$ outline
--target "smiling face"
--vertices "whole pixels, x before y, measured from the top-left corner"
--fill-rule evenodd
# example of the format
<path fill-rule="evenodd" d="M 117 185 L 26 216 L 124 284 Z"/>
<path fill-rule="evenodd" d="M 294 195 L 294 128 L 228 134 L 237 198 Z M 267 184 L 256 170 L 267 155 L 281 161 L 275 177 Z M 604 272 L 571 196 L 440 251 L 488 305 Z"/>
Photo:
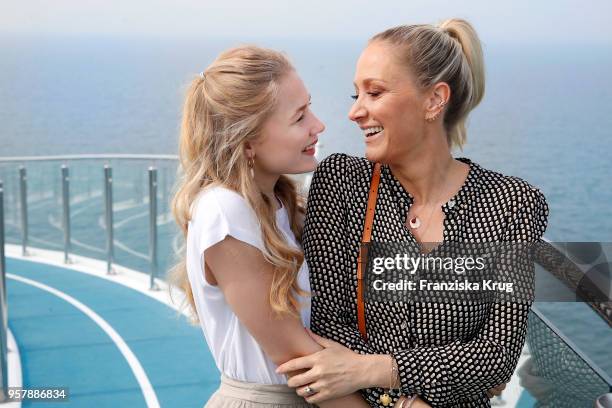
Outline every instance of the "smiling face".
<path fill-rule="evenodd" d="M 277 107 L 264 124 L 261 136 L 252 144 L 255 155 L 256 172 L 264 172 L 271 175 L 290 174 L 298 174 L 312 171 L 316 168 L 315 145 L 318 140 L 318 136 L 325 128 L 324 124 L 318 119 L 310 109 L 310 96 L 298 74 L 294 70 L 290 70 L 280 82 Z"/>
<path fill-rule="evenodd" d="M 389 163 L 400 161 L 411 150 L 418 146 L 423 140 L 426 123 L 424 119 L 428 100 L 428 95 L 418 87 L 408 67 L 401 63 L 393 46 L 381 41 L 374 41 L 363 51 L 357 63 L 354 83 L 356 92 L 355 101 L 348 115 L 363 130 L 366 147 L 366 156 L 368 160 Z"/>

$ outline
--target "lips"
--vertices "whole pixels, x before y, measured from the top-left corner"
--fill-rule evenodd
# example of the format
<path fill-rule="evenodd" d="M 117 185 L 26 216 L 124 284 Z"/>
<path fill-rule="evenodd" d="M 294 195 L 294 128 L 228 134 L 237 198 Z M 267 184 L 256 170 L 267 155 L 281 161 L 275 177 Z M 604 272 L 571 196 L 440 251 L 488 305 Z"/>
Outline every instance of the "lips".
<path fill-rule="evenodd" d="M 381 126 L 374 126 L 372 127 L 362 128 L 364 132 L 365 138 L 373 136 L 383 131 L 385 129 Z"/>
<path fill-rule="evenodd" d="M 315 148 L 316 144 L 318 143 L 318 139 L 313 142 L 313 143 L 305 147 L 302 152 L 307 152 Z"/>

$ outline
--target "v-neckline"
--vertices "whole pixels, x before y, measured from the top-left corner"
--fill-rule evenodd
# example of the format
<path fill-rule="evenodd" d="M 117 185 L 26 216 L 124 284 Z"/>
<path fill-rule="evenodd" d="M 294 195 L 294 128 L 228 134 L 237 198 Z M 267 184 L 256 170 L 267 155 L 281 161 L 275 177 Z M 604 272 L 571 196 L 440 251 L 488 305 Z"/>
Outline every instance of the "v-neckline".
<path fill-rule="evenodd" d="M 442 241 L 430 251 L 424 255 L 428 255 L 434 252 L 449 240 L 449 228 L 448 224 L 450 221 L 449 215 L 452 215 L 454 209 L 458 209 L 465 204 L 469 189 L 473 185 L 477 170 L 477 164 L 473 162 L 469 159 L 464 157 L 454 159 L 469 165 L 469 169 L 465 179 L 459 188 L 451 198 L 445 203 L 441 207 L 444 215 L 443 222 Z M 388 165 L 383 166 L 391 181 L 395 186 L 402 202 L 398 203 L 399 208 L 404 211 L 405 217 L 402 223 L 404 235 L 408 236 L 409 240 L 420 247 L 423 245 L 414 235 L 406 223 L 409 212 L 414 200 L 412 194 L 404 188 L 400 181 L 394 175 Z"/>

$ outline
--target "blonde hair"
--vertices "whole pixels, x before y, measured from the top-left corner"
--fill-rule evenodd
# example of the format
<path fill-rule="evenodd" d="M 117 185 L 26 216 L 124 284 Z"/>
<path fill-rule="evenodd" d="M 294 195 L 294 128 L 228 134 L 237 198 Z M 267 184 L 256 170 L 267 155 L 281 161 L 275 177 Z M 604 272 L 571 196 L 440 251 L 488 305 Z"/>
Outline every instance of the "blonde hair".
<path fill-rule="evenodd" d="M 304 260 L 302 252 L 287 243 L 277 225 L 274 207 L 266 195 L 261 192 L 251 177 L 245 152 L 245 144 L 260 137 L 263 125 L 276 108 L 281 80 L 294 68 L 282 53 L 254 46 L 242 46 L 225 51 L 200 75 L 193 80 L 187 92 L 184 103 L 179 145 L 179 168 L 172 204 L 173 215 L 185 239 L 191 217 L 191 206 L 200 191 L 210 185 L 221 185 L 237 192 L 247 200 L 258 218 L 265 247 L 264 256 L 275 268 L 269 298 L 272 308 L 278 313 L 288 313 L 297 317 L 300 305 L 295 294 L 306 295 L 297 284 L 297 274 Z M 301 225 L 299 220 L 304 212 L 304 203 L 294 182 L 282 174 L 274 188 L 275 195 L 282 201 L 288 212 L 291 229 L 301 243 Z M 179 262 L 167 273 L 171 296 L 173 286 L 180 287 L 185 294 L 185 301 L 181 303 L 179 310 L 184 310 L 188 306 L 192 323 L 196 325 L 199 320 L 186 268 L 185 247 L 183 242 Z"/>
<path fill-rule="evenodd" d="M 466 122 L 468 115 L 482 100 L 485 88 L 485 76 L 483 55 L 481 44 L 476 32 L 470 23 L 462 19 L 453 18 L 443 21 L 436 26 L 428 24 L 416 25 L 405 25 L 391 28 L 372 37 L 369 42 L 383 41 L 399 47 L 402 59 L 412 71 L 421 87 L 427 88 L 439 82 L 446 82 L 452 91 L 444 117 L 444 125 L 447 132 L 448 142 L 451 148 L 455 146 L 462 148 L 466 141 Z"/>

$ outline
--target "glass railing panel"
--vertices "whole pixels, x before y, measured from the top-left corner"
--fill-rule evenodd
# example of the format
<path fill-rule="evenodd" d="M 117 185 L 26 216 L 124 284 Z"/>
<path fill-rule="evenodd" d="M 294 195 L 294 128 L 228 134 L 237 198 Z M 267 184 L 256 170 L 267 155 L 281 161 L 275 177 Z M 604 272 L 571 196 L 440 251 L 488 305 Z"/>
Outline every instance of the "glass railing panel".
<path fill-rule="evenodd" d="M 113 176 L 113 205 L 114 251 L 116 263 L 138 270 L 149 271 L 149 242 L 148 238 L 149 228 L 149 217 L 148 170 L 149 163 L 145 161 L 132 161 L 128 162 L 117 160 L 113 160 L 108 163 L 112 166 Z"/>
<path fill-rule="evenodd" d="M 608 375 L 600 367 L 587 357 L 568 339 L 536 308 L 530 314 L 528 323 L 527 340 L 527 348 L 529 356 L 525 362 L 516 369 L 523 392 L 517 406 L 522 408 L 531 407 L 592 407 L 597 398 L 611 391 L 612 384 Z"/>
<path fill-rule="evenodd" d="M 172 214 L 171 201 L 173 196 L 176 179 L 176 170 L 178 163 L 177 161 L 159 161 L 155 164 L 158 169 L 158 214 L 157 218 L 159 258 L 159 272 L 164 278 L 166 273 L 177 261 L 176 255 L 184 241 L 182 233 L 176 224 Z"/>
<path fill-rule="evenodd" d="M 149 243 L 149 167 L 157 168 L 157 224 L 158 246 L 158 277 L 165 277 L 165 271 L 176 262 L 174 254 L 182 242 L 172 216 L 170 202 L 175 181 L 177 160 L 146 159 L 89 159 L 85 160 L 6 162 L 0 163 L 0 177 L 4 182 L 6 243 L 21 245 L 22 237 L 20 202 L 19 167 L 22 163 L 27 169 L 28 215 L 28 246 L 60 251 L 64 250 L 61 168 L 62 164 L 68 165 L 69 172 L 71 253 L 101 260 L 107 260 L 105 216 L 105 186 L 104 165 L 108 164 L 112 170 L 114 260 L 116 264 L 147 273 L 150 271 Z"/>
<path fill-rule="evenodd" d="M 27 176 L 28 241 L 29 245 L 52 250 L 63 250 L 62 205 L 61 174 L 59 162 L 35 162 L 26 164 Z"/>
<path fill-rule="evenodd" d="M 6 163 L 0 162 L 0 178 L 3 182 L 4 203 L 5 243 L 20 244 L 19 213 L 19 205 L 18 164 L 12 162 Z"/>
<path fill-rule="evenodd" d="M 98 160 L 77 160 L 65 162 L 70 172 L 70 205 L 71 243 L 72 253 L 83 256 L 104 260 L 106 259 L 106 237 L 104 219 L 105 210 L 104 191 L 104 173 L 103 169 L 104 161 Z"/>

